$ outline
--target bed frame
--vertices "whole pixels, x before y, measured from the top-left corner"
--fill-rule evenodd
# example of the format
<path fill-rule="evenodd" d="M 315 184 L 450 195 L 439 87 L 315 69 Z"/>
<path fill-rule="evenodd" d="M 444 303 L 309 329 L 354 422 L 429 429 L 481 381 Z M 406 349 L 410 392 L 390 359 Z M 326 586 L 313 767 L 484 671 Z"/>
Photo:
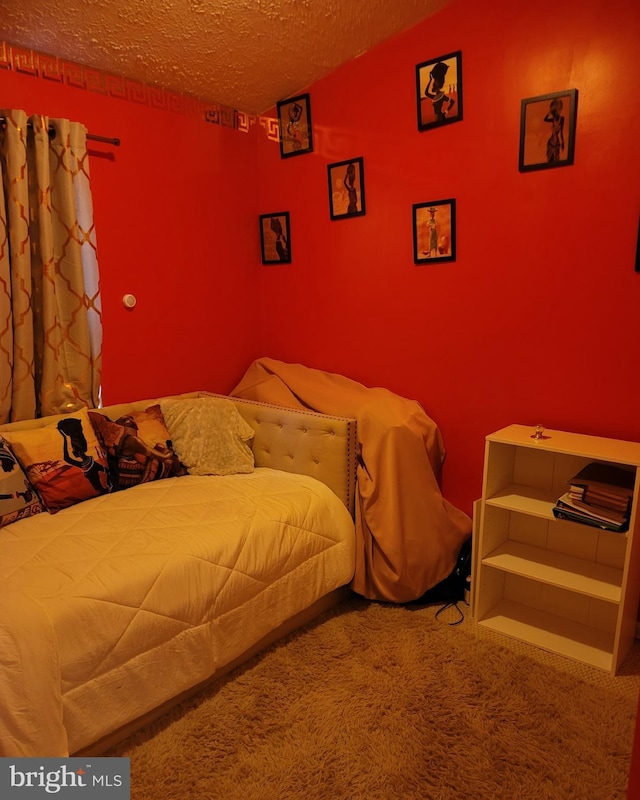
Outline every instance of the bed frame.
<path fill-rule="evenodd" d="M 330 416 L 311 411 L 285 408 L 279 406 L 206 392 L 193 392 L 175 396 L 180 397 L 213 396 L 233 400 L 242 416 L 254 430 L 255 435 L 252 446 L 257 467 L 267 467 L 311 476 L 327 484 L 344 503 L 354 517 L 357 456 L 356 437 L 356 421 L 348 418 Z M 273 630 L 234 660 L 222 666 L 206 680 L 173 698 L 160 706 L 72 755 L 93 756 L 102 754 L 144 726 L 156 720 L 180 703 L 222 678 L 260 652 L 294 631 L 304 626 L 345 599 L 351 593 L 347 585 L 326 595 Z M 144 409 L 163 398 L 104 407 L 103 411 L 113 419 L 130 412 Z M 18 423 L 22 427 L 36 427 L 52 421 L 52 416 L 45 419 Z"/>

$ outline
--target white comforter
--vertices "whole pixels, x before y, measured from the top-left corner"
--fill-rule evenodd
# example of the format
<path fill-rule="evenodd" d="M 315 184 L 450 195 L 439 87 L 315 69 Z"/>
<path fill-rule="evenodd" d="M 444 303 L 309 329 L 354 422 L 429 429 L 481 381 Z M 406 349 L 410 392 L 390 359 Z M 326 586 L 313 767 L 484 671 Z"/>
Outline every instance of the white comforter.
<path fill-rule="evenodd" d="M 54 515 L 42 514 L 0 530 L 0 756 L 68 756 L 210 676 L 277 626 L 330 591 L 349 582 L 354 570 L 354 527 L 346 508 L 327 487 L 312 478 L 261 468 L 251 474 L 222 477 L 187 476 L 158 481 L 83 502 Z"/>

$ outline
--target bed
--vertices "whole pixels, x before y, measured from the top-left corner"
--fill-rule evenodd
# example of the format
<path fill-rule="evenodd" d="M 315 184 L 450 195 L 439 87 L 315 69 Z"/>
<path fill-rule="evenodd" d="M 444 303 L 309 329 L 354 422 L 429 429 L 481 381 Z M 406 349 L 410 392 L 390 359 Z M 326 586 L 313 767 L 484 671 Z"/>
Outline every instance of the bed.
<path fill-rule="evenodd" d="M 251 448 L 255 467 L 251 472 L 222 475 L 183 474 L 100 494 L 51 513 L 37 513 L 0 528 L 0 756 L 56 756 L 103 753 L 111 744 L 287 633 L 314 618 L 342 596 L 354 573 L 355 422 L 350 419 L 234 399 L 233 404 L 252 431 Z M 0 436 L 16 438 L 33 429 L 54 425 L 58 417 L 0 426 Z M 111 419 L 140 411 L 168 399 L 160 398 L 100 410 Z M 214 397 L 208 393 L 188 393 L 172 400 Z"/>

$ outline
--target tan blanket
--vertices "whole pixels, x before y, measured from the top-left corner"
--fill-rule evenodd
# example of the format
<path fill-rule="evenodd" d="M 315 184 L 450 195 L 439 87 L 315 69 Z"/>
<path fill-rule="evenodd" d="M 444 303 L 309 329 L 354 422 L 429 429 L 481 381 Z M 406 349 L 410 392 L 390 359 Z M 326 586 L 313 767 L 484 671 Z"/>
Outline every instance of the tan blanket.
<path fill-rule="evenodd" d="M 260 467 L 252 473 L 223 476 L 184 476 L 149 482 L 81 502 L 52 515 L 38 514 L 4 527 L 0 539 L 0 756 L 63 756 L 77 752 L 210 677 L 214 671 L 234 660 L 278 626 L 352 578 L 354 565 L 354 524 L 345 506 L 327 486 L 310 477 Z"/>
<path fill-rule="evenodd" d="M 406 602 L 417 599 L 451 572 L 462 544 L 471 532 L 471 518 L 442 497 L 439 481 L 445 453 L 439 429 L 417 402 L 403 398 L 383 388 L 369 388 L 343 376 L 263 357 L 252 363 L 232 394 L 239 397 L 356 418 L 361 460 L 358 467 L 356 498 L 356 569 L 351 588 L 366 598 L 396 602 Z"/>

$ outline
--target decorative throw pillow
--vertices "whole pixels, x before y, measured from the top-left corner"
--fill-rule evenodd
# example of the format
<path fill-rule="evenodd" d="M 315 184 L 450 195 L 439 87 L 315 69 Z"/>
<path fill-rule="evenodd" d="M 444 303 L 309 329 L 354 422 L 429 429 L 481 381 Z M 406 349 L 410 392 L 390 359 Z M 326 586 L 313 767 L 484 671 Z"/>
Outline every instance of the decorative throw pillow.
<path fill-rule="evenodd" d="M 106 452 L 110 470 L 116 489 L 123 489 L 145 482 L 186 474 L 186 469 L 180 462 L 174 450 L 159 403 L 146 409 L 123 416 L 114 421 L 99 412 L 89 412 L 90 418 L 96 432 Z"/>
<path fill-rule="evenodd" d="M 177 454 L 192 475 L 222 475 L 253 472 L 255 464 L 253 453 L 249 444 L 254 435 L 253 429 L 243 418 L 232 401 L 221 398 L 203 397 L 162 400 L 161 405 Z"/>
<path fill-rule="evenodd" d="M 90 423 L 86 408 L 45 427 L 6 433 L 3 434 L 20 462 L 46 509 L 52 513 L 82 501 L 112 491 L 105 454 Z"/>
<path fill-rule="evenodd" d="M 7 442 L 0 435 L 0 528 L 18 520 L 45 511 L 33 487 L 29 482 L 23 470 Z"/>

